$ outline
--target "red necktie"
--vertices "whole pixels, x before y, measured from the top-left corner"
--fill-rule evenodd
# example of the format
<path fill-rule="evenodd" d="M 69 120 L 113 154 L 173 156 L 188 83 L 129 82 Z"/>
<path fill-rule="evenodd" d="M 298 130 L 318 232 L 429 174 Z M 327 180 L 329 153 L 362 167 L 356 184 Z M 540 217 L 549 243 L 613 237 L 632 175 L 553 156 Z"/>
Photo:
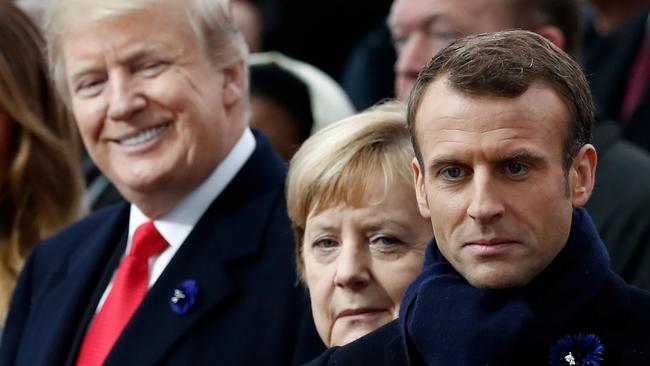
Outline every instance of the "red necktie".
<path fill-rule="evenodd" d="M 101 365 L 129 320 L 143 299 L 148 289 L 149 275 L 148 262 L 149 258 L 162 252 L 168 245 L 166 241 L 157 230 L 151 221 L 141 225 L 136 229 L 132 241 L 132 248 L 129 254 L 122 260 L 117 271 L 112 288 L 103 305 L 91 323 L 83 341 L 77 361 L 77 365 L 86 366 Z"/>
<path fill-rule="evenodd" d="M 627 88 L 622 107 L 622 120 L 624 121 L 632 117 L 650 81 L 650 33 L 646 33 L 645 40 L 637 57 L 628 82 Z"/>

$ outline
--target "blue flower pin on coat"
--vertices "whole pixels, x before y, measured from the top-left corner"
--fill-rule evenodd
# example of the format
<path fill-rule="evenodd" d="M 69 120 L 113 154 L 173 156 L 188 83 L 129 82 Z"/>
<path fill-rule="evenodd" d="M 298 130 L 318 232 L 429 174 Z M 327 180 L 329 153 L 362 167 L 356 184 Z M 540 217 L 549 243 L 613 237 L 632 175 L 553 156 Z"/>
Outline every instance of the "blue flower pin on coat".
<path fill-rule="evenodd" d="M 197 299 L 198 291 L 198 286 L 195 280 L 185 280 L 175 289 L 173 295 L 170 300 L 170 306 L 173 311 L 178 314 L 185 314 L 195 303 Z"/>
<path fill-rule="evenodd" d="M 600 366 L 603 360 L 602 356 L 605 348 L 601 341 L 596 335 L 592 334 L 578 333 L 579 334 L 566 335 L 559 339 L 555 345 L 551 348 L 550 355 L 551 366 Z"/>

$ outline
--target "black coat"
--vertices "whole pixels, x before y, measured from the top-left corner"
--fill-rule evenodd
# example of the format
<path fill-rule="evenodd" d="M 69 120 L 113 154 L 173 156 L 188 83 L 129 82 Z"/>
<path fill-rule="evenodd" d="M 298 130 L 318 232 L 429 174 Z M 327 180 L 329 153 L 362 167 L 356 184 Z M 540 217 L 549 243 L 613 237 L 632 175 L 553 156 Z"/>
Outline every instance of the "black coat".
<path fill-rule="evenodd" d="M 106 359 L 106 365 L 287 365 L 312 358 L 323 349 L 314 328 L 304 290 L 297 284 L 293 254 L 294 247 L 284 196 L 285 165 L 273 151 L 267 139 L 257 135 L 257 149 L 236 176 L 207 210 L 146 296 Z M 34 366 L 74 364 L 81 341 L 99 300 L 125 248 L 130 205 L 123 203 L 97 212 L 36 246 L 21 275 L 11 305 L 0 352 L 0 364 Z M 170 299 L 180 283 L 190 278 L 198 284 L 197 302 L 184 314 L 176 314 L 170 307 Z"/>
<path fill-rule="evenodd" d="M 565 344 L 574 352 L 579 348 L 574 343 L 563 341 L 568 336 L 596 335 L 604 348 L 599 366 L 626 365 L 650 365 L 650 338 L 646 332 L 650 323 L 650 293 L 626 284 L 615 273 L 608 269 L 606 252 L 584 210 L 576 210 L 571 236 L 565 248 L 543 272 L 522 289 L 494 290 L 473 288 L 444 260 L 435 247 L 429 246 L 424 271 L 406 292 L 399 319 L 346 346 L 329 350 L 308 365 L 423 365 L 426 358 L 438 360 L 432 364 L 444 366 L 505 365 L 547 365 L 557 349 Z M 570 365 L 562 360 L 551 365 Z"/>

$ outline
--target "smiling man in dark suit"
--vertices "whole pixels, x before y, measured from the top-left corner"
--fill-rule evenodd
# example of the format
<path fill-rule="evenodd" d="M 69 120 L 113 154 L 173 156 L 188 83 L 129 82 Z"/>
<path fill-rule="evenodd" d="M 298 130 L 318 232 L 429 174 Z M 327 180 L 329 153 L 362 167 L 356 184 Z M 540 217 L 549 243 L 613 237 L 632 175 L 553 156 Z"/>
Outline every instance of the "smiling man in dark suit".
<path fill-rule="evenodd" d="M 317 340 L 302 288 L 296 286 L 290 226 L 286 214 L 284 191 L 285 166 L 262 135 L 248 128 L 246 45 L 232 22 L 228 0 L 95 1 L 63 0 L 52 2 L 46 26 L 53 77 L 75 118 L 84 143 L 92 159 L 129 202 L 104 209 L 41 243 L 27 262 L 14 295 L 0 353 L 1 365 L 148 365 L 157 364 L 284 365 L 298 362 L 320 350 Z"/>

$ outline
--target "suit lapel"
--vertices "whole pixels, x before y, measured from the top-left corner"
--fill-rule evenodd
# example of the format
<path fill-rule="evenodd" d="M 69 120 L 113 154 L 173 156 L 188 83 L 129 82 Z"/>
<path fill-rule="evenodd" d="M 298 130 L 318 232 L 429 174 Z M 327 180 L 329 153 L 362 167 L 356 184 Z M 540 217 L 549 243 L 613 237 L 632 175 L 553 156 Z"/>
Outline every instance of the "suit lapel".
<path fill-rule="evenodd" d="M 122 205 L 118 208 L 111 209 L 103 216 L 97 226 L 92 227 L 88 232 L 78 238 L 80 244 L 78 249 L 69 259 L 67 268 L 62 269 L 62 275 L 53 280 L 48 290 L 39 301 L 40 306 L 33 309 L 35 324 L 50 324 L 38 331 L 37 337 L 42 347 L 38 351 L 43 364 L 62 364 L 70 355 L 70 345 L 81 324 L 79 314 L 83 314 L 88 306 L 88 299 L 97 286 L 97 281 L 125 228 L 124 221 L 128 214 L 128 205 Z"/>
<path fill-rule="evenodd" d="M 157 364 L 172 349 L 174 344 L 186 336 L 189 331 L 207 315 L 226 301 L 236 288 L 231 277 L 229 262 L 256 254 L 260 248 L 269 210 L 282 190 L 283 168 L 276 165 L 269 147 L 258 140 L 258 147 L 251 158 L 219 197 L 213 202 L 149 292 L 125 329 L 107 359 L 105 364 Z M 184 314 L 178 314 L 171 310 L 170 302 L 175 290 L 184 280 L 194 280 L 198 286 L 197 302 Z"/>

